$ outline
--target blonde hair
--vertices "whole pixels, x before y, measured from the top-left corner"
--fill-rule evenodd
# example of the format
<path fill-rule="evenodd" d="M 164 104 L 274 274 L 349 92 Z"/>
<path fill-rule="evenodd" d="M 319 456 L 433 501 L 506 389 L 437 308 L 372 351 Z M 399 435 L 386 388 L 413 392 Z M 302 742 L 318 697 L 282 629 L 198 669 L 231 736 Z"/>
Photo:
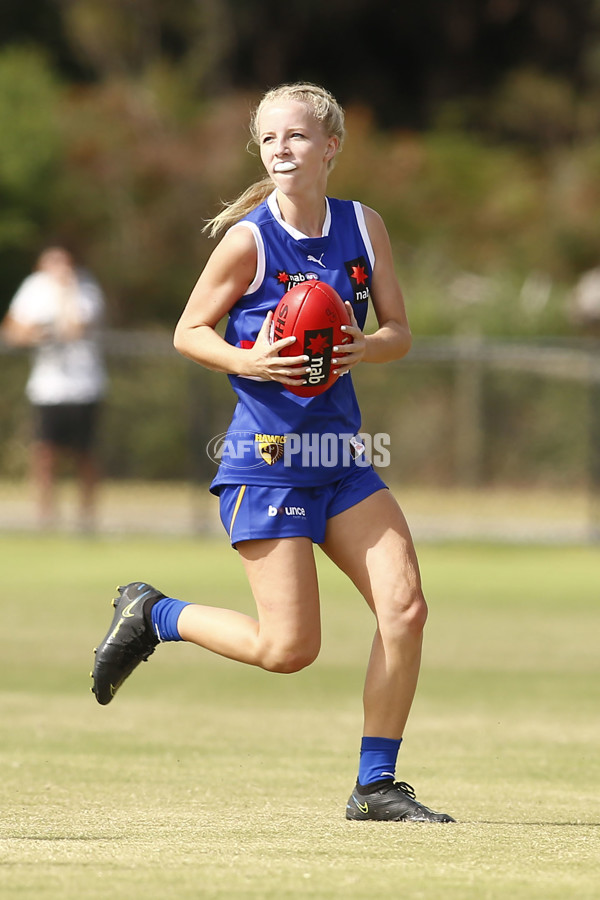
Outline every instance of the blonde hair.
<path fill-rule="evenodd" d="M 324 88 L 308 82 L 281 85 L 266 92 L 253 113 L 250 125 L 252 142 L 259 146 L 259 118 L 265 106 L 278 101 L 297 101 L 305 104 L 313 116 L 321 125 L 328 136 L 336 136 L 339 142 L 338 153 L 341 149 L 345 136 L 344 111 L 332 94 Z M 212 219 L 208 222 L 203 230 L 208 230 L 211 237 L 215 237 L 221 231 L 237 222 L 262 203 L 273 190 L 273 181 L 267 176 L 253 184 L 233 201 L 225 203 L 223 209 Z M 328 162 L 329 170 L 334 166 L 335 154 Z"/>

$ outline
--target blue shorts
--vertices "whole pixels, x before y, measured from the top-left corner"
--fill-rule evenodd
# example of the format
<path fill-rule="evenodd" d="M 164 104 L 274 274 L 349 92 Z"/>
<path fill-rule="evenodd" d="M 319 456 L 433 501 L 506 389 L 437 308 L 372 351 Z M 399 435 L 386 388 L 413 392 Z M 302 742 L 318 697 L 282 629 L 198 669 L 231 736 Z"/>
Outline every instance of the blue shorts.
<path fill-rule="evenodd" d="M 356 467 L 340 479 L 329 484 L 316 487 L 289 487 L 254 485 L 220 485 L 219 492 L 221 521 L 229 535 L 232 546 L 243 540 L 305 536 L 318 544 L 324 541 L 327 520 L 353 506 L 372 494 L 388 487 L 371 467 Z"/>

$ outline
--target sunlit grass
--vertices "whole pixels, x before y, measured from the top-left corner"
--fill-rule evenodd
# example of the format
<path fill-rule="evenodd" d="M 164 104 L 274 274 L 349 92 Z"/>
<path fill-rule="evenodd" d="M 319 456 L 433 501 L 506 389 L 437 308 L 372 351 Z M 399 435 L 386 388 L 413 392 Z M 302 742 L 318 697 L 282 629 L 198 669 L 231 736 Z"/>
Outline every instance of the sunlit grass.
<path fill-rule="evenodd" d="M 414 784 L 423 801 L 457 816 L 456 826 L 429 826 L 347 823 L 343 809 L 356 774 L 361 719 L 360 694 L 372 624 L 362 600 L 328 562 L 320 557 L 324 629 L 323 652 L 312 668 L 292 676 L 277 676 L 222 660 L 189 645 L 164 645 L 124 686 L 113 704 L 101 709 L 88 691 L 92 649 L 108 626 L 113 586 L 125 580 L 144 578 L 180 597 L 252 609 L 240 564 L 224 539 L 5 537 L 1 539 L 3 562 L 3 625 L 0 635 L 0 715 L 3 722 L 0 843 L 2 898 L 62 900 L 86 898 L 373 898 L 395 896 L 433 900 L 595 898 L 600 877 L 600 742 L 598 656 L 600 562 L 592 548 L 426 545 L 419 550 L 430 611 L 420 686 L 400 758 L 398 776 Z"/>

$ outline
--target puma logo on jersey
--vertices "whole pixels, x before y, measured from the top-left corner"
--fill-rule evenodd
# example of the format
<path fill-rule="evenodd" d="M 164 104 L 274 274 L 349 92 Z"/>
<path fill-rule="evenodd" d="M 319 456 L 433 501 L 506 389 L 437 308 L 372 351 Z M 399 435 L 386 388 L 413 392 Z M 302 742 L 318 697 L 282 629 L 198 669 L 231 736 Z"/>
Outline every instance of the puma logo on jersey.
<path fill-rule="evenodd" d="M 323 255 L 324 257 L 324 253 L 323 251 L 318 259 L 315 257 L 311 255 L 307 255 L 307 261 L 313 262 L 319 265 L 323 268 L 326 268 L 326 266 L 322 261 Z"/>

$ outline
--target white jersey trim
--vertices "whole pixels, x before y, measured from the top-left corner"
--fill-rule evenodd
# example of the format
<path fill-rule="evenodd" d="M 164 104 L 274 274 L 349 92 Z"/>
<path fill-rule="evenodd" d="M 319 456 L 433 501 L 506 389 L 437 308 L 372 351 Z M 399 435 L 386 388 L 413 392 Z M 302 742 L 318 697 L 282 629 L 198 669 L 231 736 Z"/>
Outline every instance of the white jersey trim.
<path fill-rule="evenodd" d="M 372 270 L 374 269 L 375 263 L 375 255 L 366 224 L 364 214 L 364 210 L 361 203 L 357 201 L 352 201 L 354 208 L 358 226 L 364 243 Z"/>
<path fill-rule="evenodd" d="M 256 272 L 253 280 L 246 291 L 245 295 L 251 294 L 257 291 L 261 286 L 265 277 L 266 265 L 266 257 L 263 239 L 259 227 L 254 223 L 250 221 L 240 221 L 232 226 L 230 230 L 240 227 L 246 227 L 251 230 L 255 241 L 257 252 L 257 261 Z"/>
<path fill-rule="evenodd" d="M 283 220 L 276 198 L 276 189 L 267 197 L 267 204 L 274 217 L 278 222 L 291 237 L 296 240 L 305 240 L 311 238 Z M 331 212 L 328 199 L 326 196 L 326 214 L 323 226 L 321 237 L 328 237 L 331 225 Z"/>
<path fill-rule="evenodd" d="M 254 237 L 257 251 L 257 266 L 255 276 L 244 295 L 246 296 L 255 292 L 261 287 L 264 279 L 266 268 L 266 257 L 263 239 L 259 227 L 254 223 L 250 221 L 241 221 L 232 226 L 230 230 L 239 227 L 247 227 L 252 233 Z M 255 381 L 266 381 L 266 378 L 255 376 L 238 376 Z"/>

